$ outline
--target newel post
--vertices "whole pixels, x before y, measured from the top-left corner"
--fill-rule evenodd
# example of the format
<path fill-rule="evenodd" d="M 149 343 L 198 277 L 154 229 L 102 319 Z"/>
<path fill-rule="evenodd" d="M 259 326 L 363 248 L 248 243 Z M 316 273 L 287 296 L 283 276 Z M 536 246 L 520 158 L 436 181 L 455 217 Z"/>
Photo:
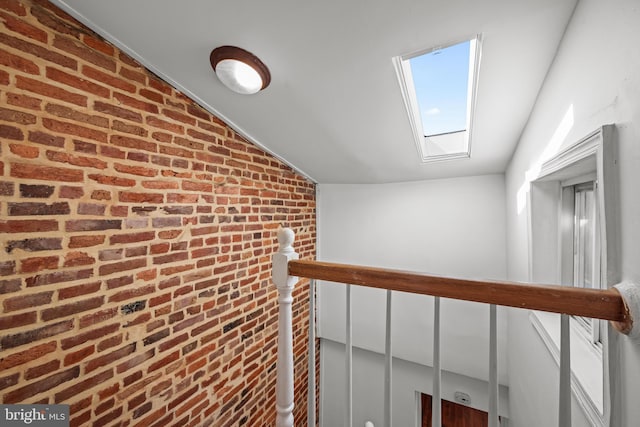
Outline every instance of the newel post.
<path fill-rule="evenodd" d="M 292 320 L 292 293 L 294 286 L 299 278 L 288 275 L 288 261 L 298 259 L 298 255 L 293 249 L 292 245 L 295 237 L 293 231 L 288 228 L 280 228 L 277 235 L 279 246 L 278 252 L 273 255 L 272 262 L 273 269 L 272 278 L 279 292 L 278 344 L 276 392 L 276 408 L 277 412 L 276 427 L 294 427 L 293 411 L 294 405 L 294 379 Z"/>

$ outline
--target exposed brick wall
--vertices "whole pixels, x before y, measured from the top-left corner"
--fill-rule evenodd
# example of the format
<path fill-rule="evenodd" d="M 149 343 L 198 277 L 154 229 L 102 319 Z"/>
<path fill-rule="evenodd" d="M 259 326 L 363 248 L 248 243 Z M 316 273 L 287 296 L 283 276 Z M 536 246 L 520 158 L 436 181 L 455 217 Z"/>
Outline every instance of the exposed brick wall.
<path fill-rule="evenodd" d="M 271 256 L 276 248 L 276 230 L 279 224 L 289 225 L 297 232 L 296 248 L 304 259 L 315 257 L 315 186 L 276 159 L 243 140 L 234 131 L 64 13 L 44 1 L 0 0 L 0 341 L 0 396 L 3 403 L 70 403 L 72 425 L 175 426 L 261 426 L 274 425 L 277 295 L 270 278 Z M 307 283 L 295 290 L 294 308 L 296 363 L 296 419 L 304 425 L 306 374 Z"/>

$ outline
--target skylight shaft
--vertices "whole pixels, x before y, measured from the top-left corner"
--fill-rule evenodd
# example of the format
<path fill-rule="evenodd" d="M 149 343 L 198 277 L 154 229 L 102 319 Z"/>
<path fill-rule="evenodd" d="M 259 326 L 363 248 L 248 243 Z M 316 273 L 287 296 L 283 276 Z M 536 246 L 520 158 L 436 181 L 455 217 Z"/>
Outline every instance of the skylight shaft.
<path fill-rule="evenodd" d="M 470 146 L 477 65 L 478 39 L 475 38 L 441 48 L 431 49 L 423 53 L 394 58 L 397 72 L 416 142 L 424 161 L 443 160 L 470 156 Z"/>

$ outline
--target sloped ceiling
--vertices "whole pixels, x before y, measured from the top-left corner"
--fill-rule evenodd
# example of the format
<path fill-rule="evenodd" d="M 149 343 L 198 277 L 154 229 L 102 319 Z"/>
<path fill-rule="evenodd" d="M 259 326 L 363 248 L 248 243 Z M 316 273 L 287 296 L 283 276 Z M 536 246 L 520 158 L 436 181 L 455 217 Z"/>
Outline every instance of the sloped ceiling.
<path fill-rule="evenodd" d="M 503 172 L 515 147 L 577 0 L 324 0 L 217 1 L 205 0 L 55 0 L 51 1 L 142 62 L 148 68 L 234 127 L 237 131 L 319 183 L 384 183 Z M 481 33 L 483 38 L 471 159 L 422 164 L 413 138 L 392 61 L 392 57 L 452 42 Z M 270 69 L 273 79 L 267 90 L 251 96 L 234 94 L 217 80 L 208 62 L 211 49 L 223 45 L 236 45 L 257 54 Z"/>

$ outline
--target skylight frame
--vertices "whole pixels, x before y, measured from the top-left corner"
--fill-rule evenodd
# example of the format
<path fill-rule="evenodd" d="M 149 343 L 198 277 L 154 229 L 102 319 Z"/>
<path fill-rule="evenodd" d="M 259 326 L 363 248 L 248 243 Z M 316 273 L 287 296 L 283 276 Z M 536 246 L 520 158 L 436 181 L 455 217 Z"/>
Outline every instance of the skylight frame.
<path fill-rule="evenodd" d="M 394 65 L 417 149 L 423 163 L 436 162 L 457 159 L 471 158 L 471 146 L 479 69 L 481 54 L 481 33 L 445 44 L 399 56 L 393 58 Z M 467 102 L 466 129 L 464 133 L 464 150 L 442 154 L 429 154 L 428 138 L 436 135 L 427 136 L 423 130 L 421 115 L 410 64 L 410 59 L 448 48 L 464 42 L 470 42 L 470 51 L 467 94 Z"/>

